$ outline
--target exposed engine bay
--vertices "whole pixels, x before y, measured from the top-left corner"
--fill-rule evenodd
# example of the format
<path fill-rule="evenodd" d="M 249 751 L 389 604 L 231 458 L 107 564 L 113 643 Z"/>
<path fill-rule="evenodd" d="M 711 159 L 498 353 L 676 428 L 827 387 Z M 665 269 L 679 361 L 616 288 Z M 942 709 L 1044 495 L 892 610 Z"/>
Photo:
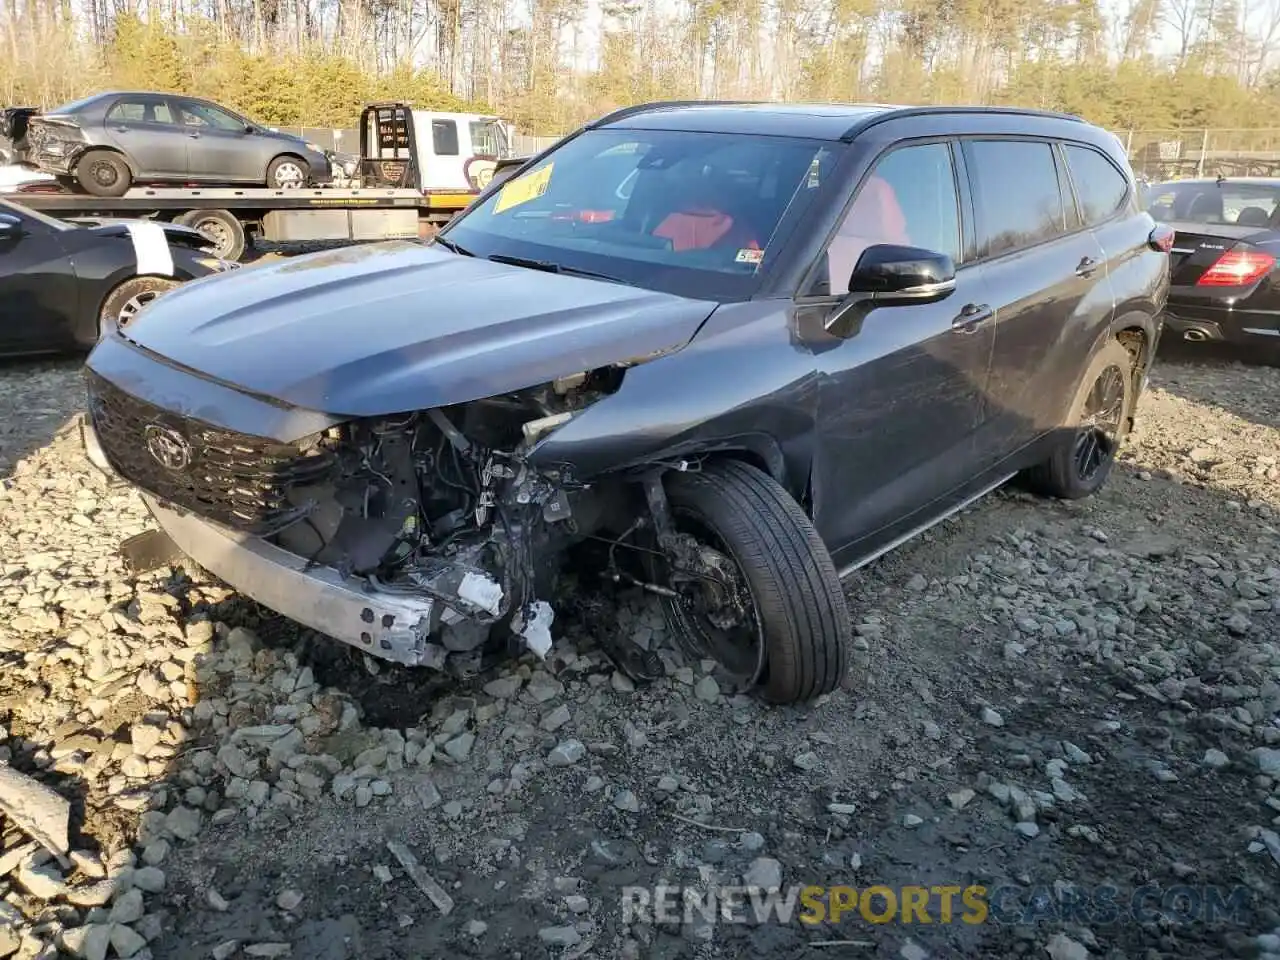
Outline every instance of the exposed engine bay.
<path fill-rule="evenodd" d="M 440 625 L 438 641 L 449 654 L 476 654 L 500 625 L 541 657 L 550 649 L 553 613 L 549 603 L 556 569 L 549 559 L 601 526 L 603 513 L 622 492 L 585 487 L 567 476 L 536 472 L 523 457 L 538 439 L 620 384 L 622 370 L 607 369 L 576 375 L 515 394 L 372 421 L 355 421 L 335 427 L 312 439 L 307 460 L 328 459 L 332 464 L 323 482 L 289 487 L 288 498 L 298 509 L 293 520 L 269 540 L 311 564 L 333 568 L 343 576 L 365 578 L 377 591 L 433 597 L 466 616 Z"/>

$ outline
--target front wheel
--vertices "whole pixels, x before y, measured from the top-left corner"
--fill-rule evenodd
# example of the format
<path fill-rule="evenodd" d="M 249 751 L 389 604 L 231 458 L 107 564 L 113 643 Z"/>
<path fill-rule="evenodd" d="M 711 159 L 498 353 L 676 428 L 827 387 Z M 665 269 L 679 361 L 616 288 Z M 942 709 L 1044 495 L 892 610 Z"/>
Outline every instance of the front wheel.
<path fill-rule="evenodd" d="M 118 285 L 105 299 L 99 314 L 99 331 L 101 336 L 113 327 L 127 328 L 142 310 L 153 301 L 178 285 L 177 281 L 157 277 L 145 276 L 131 278 Z"/>
<path fill-rule="evenodd" d="M 1136 397 L 1135 364 L 1129 352 L 1119 341 L 1111 340 L 1097 353 L 1080 382 L 1066 421 L 1054 441 L 1054 449 L 1046 461 L 1025 472 L 1025 484 L 1037 493 L 1062 499 L 1080 499 L 1097 492 L 1109 477 L 1119 449 L 1128 433 Z"/>
<path fill-rule="evenodd" d="M 709 464 L 700 471 L 667 474 L 666 491 L 684 562 L 672 562 L 669 578 L 678 597 L 664 599 L 668 620 L 683 644 L 695 654 L 713 658 L 742 688 L 759 684 L 765 699 L 775 703 L 805 702 L 835 689 L 846 673 L 851 636 L 850 614 L 832 558 L 808 517 L 785 489 L 766 473 L 743 463 L 727 461 Z"/>
<path fill-rule="evenodd" d="M 306 162 L 298 158 L 290 156 L 281 156 L 272 160 L 267 170 L 267 186 L 277 189 L 296 189 L 306 185 L 310 176 L 310 168 Z"/>

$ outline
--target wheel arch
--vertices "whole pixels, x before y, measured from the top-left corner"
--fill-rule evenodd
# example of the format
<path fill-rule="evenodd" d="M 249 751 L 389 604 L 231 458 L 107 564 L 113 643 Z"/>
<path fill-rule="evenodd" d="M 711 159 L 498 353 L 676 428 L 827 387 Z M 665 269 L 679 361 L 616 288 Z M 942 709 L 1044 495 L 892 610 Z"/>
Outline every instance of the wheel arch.
<path fill-rule="evenodd" d="M 1133 398 L 1126 415 L 1126 433 L 1133 430 L 1137 402 L 1152 362 L 1159 335 L 1158 321 L 1146 311 L 1134 310 L 1117 317 L 1111 326 L 1111 338 L 1119 342 L 1129 354 L 1132 362 Z"/>
<path fill-rule="evenodd" d="M 1109 327 L 1109 335 L 1124 344 L 1135 356 L 1137 363 L 1145 366 L 1149 365 L 1159 334 L 1159 322 L 1149 311 L 1140 309 L 1131 309 L 1124 312 L 1118 312 Z"/>
<path fill-rule="evenodd" d="M 100 151 L 114 154 L 120 158 L 129 170 L 131 177 L 137 178 L 138 168 L 130 156 L 124 151 L 114 145 L 89 143 L 83 145 L 72 158 L 69 168 L 70 175 L 76 176 L 78 166 L 85 156 L 92 152 Z"/>
<path fill-rule="evenodd" d="M 152 273 L 138 273 L 123 269 L 102 285 L 101 292 L 88 323 L 91 323 L 96 337 L 100 332 L 101 316 L 108 300 L 125 284 L 138 279 L 152 279 L 173 282 L 179 286 L 193 278 L 187 272 L 176 267 L 172 276 Z"/>
<path fill-rule="evenodd" d="M 677 463 L 681 460 L 691 461 L 696 460 L 706 463 L 737 462 L 753 467 L 768 475 L 786 489 L 808 512 L 809 470 L 799 468 L 795 462 L 790 462 L 776 438 L 764 435 L 726 437 L 721 439 L 704 439 L 694 444 L 680 446 L 656 456 L 646 458 L 650 466 L 666 465 L 673 471 L 678 469 Z"/>
<path fill-rule="evenodd" d="M 269 172 L 272 166 L 278 161 L 284 159 L 291 159 L 301 163 L 304 169 L 310 172 L 311 165 L 309 161 L 299 153 L 286 149 L 272 155 L 268 160 L 265 166 L 263 175 L 264 183 L 268 183 Z"/>

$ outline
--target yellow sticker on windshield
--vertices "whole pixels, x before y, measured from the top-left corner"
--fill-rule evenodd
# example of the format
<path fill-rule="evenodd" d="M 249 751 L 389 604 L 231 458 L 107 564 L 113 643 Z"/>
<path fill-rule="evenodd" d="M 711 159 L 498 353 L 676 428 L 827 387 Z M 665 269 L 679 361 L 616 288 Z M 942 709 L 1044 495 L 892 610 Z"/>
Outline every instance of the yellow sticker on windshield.
<path fill-rule="evenodd" d="M 554 164 L 550 163 L 534 172 L 510 181 L 501 188 L 493 209 L 495 215 L 544 195 L 549 185 Z"/>

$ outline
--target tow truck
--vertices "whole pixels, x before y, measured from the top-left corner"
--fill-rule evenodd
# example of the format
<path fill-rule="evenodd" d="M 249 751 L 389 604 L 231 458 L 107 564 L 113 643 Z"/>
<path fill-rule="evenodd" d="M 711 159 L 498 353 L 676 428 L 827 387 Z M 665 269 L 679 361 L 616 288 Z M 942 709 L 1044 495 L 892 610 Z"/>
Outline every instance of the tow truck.
<path fill-rule="evenodd" d="M 368 103 L 361 111 L 359 168 L 354 177 L 319 187 L 286 189 L 202 186 L 174 187 L 135 187 L 117 199 L 89 196 L 63 180 L 37 181 L 19 186 L 6 195 L 23 205 L 59 218 L 144 218 L 176 223 L 204 232 L 222 259 L 239 260 L 253 239 L 280 242 L 414 238 L 428 236 L 471 203 L 489 181 L 496 167 L 511 157 L 511 132 L 499 118 L 473 114 L 439 113 L 417 110 L 406 102 Z"/>

